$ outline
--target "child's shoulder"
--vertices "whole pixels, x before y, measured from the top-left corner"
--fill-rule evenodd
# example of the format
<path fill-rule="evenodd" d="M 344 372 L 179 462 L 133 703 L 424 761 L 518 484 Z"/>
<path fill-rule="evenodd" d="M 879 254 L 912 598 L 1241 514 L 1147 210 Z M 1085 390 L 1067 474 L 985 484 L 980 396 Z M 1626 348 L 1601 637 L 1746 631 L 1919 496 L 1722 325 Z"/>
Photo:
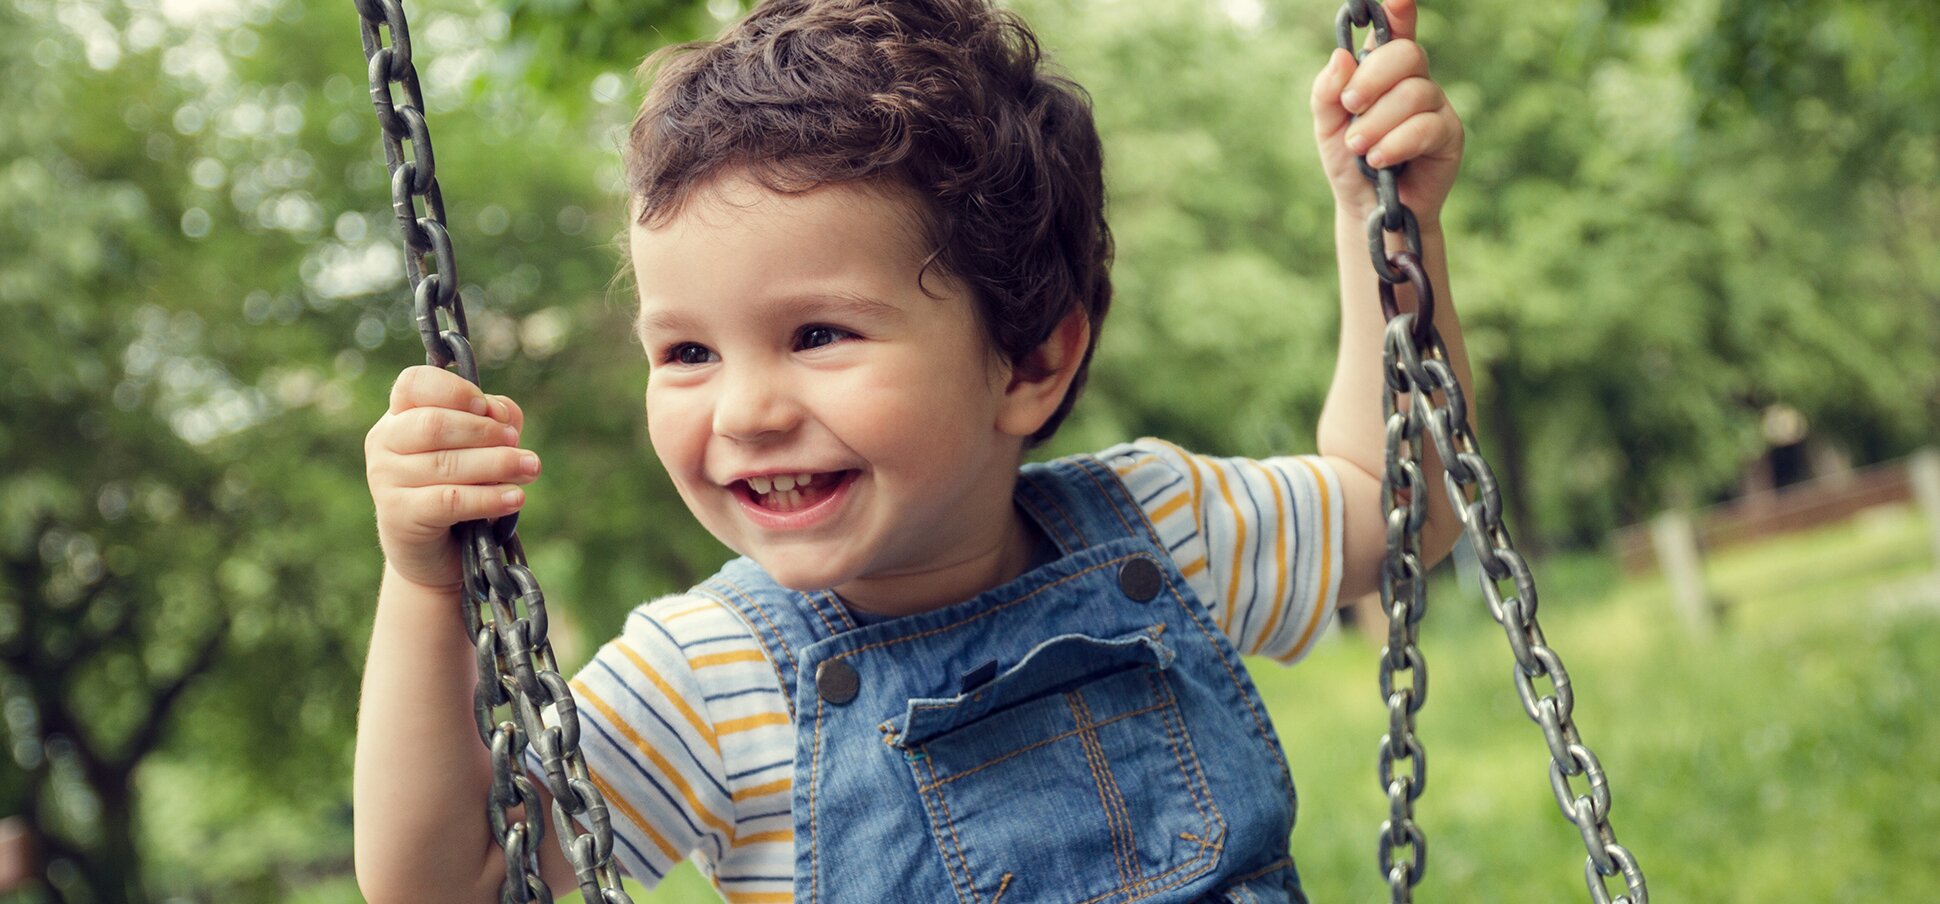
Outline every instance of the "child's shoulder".
<path fill-rule="evenodd" d="M 753 646 L 755 640 L 745 622 L 726 605 L 714 597 L 692 591 L 659 597 L 640 604 L 629 613 L 614 643 L 626 645 L 639 655 L 660 658 L 676 658 L 690 665 L 696 658 L 742 646 Z"/>
<path fill-rule="evenodd" d="M 1145 436 L 1115 445 L 1095 453 L 1095 457 L 1109 466 L 1122 477 L 1155 465 L 1174 471 L 1182 471 L 1190 467 L 1189 461 L 1196 456 L 1176 444 L 1155 437 Z"/>

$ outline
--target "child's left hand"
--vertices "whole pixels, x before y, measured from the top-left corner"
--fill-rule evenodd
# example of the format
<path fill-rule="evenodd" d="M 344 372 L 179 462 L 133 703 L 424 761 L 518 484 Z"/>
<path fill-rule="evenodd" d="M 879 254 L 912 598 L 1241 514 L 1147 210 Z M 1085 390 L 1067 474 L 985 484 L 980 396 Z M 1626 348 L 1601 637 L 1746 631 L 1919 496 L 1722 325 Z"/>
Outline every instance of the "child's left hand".
<path fill-rule="evenodd" d="M 1384 5 L 1392 40 L 1369 53 L 1358 65 L 1349 52 L 1337 49 L 1314 81 L 1311 102 L 1321 159 L 1340 210 L 1363 219 L 1378 205 L 1373 187 L 1355 164 L 1355 156 L 1365 153 L 1371 166 L 1378 168 L 1408 163 L 1397 179 L 1400 197 L 1424 225 L 1435 223 L 1459 168 L 1464 136 L 1462 124 L 1439 85 L 1429 78 L 1426 54 L 1414 40 L 1417 16 L 1415 0 L 1388 0 Z"/>

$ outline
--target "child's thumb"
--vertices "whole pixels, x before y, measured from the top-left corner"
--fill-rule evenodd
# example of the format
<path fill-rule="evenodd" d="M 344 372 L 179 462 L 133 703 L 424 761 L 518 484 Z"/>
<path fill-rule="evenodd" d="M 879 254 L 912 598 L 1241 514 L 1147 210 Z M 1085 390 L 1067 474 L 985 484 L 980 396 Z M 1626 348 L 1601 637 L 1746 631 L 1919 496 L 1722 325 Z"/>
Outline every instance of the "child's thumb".
<path fill-rule="evenodd" d="M 1315 121 L 1316 134 L 1324 138 L 1335 134 L 1345 127 L 1350 115 L 1340 102 L 1341 93 L 1357 66 L 1352 54 L 1345 50 L 1336 48 L 1327 63 L 1315 77 L 1310 101 Z"/>

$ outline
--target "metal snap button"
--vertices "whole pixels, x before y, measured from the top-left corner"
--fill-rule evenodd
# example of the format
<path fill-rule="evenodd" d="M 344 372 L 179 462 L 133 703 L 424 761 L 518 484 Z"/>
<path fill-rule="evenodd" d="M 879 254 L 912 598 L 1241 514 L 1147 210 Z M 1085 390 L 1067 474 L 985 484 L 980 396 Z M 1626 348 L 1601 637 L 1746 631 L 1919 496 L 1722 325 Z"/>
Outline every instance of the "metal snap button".
<path fill-rule="evenodd" d="M 1130 598 L 1139 602 L 1147 602 L 1156 597 L 1164 586 L 1164 576 L 1159 566 L 1149 558 L 1137 557 L 1128 560 L 1121 565 L 1118 574 L 1118 580 L 1122 591 Z"/>
<path fill-rule="evenodd" d="M 816 667 L 816 686 L 819 696 L 824 700 L 835 705 L 845 705 L 856 697 L 859 689 L 859 677 L 854 667 L 842 660 L 825 660 Z"/>

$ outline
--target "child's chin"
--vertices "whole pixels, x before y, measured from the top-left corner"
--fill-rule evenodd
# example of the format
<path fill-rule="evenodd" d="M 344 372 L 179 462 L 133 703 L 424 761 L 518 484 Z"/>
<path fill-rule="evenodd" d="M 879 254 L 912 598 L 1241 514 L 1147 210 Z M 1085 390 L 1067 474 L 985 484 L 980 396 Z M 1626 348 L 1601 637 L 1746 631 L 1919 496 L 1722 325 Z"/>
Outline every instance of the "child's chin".
<path fill-rule="evenodd" d="M 848 578 L 831 570 L 827 562 L 792 561 L 785 557 L 777 559 L 756 556 L 755 560 L 773 581 L 785 588 L 799 592 L 810 593 L 828 590 L 843 583 Z"/>

